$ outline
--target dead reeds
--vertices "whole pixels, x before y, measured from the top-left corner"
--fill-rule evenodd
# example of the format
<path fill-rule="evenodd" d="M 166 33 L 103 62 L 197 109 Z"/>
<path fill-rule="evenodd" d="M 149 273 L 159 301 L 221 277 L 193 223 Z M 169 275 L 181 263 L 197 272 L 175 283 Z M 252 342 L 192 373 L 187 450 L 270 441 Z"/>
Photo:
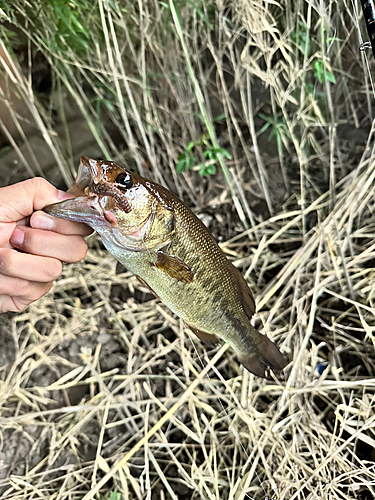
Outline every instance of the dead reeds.
<path fill-rule="evenodd" d="M 6 105 L 12 121 L 0 125 L 13 150 L 4 153 L 0 170 L 3 183 L 33 174 L 44 175 L 54 182 L 69 184 L 81 153 L 131 162 L 139 172 L 169 186 L 206 221 L 225 251 L 251 283 L 257 302 L 256 326 L 272 338 L 291 360 L 284 373 L 262 381 L 243 371 L 226 345 L 208 353 L 194 338 L 195 348 L 181 322 L 139 284 L 105 252 L 95 236 L 90 237 L 88 257 L 80 264 L 66 265 L 52 292 L 18 315 L 1 315 L 0 384 L 0 489 L 3 499 L 229 499 L 369 499 L 375 497 L 375 445 L 374 198 L 374 131 L 371 127 L 373 98 L 366 54 L 358 52 L 358 20 L 353 7 L 336 0 L 324 3 L 229 0 L 213 2 L 160 2 L 155 0 L 75 2 L 33 0 L 29 2 L 8 2 L 2 13 L 9 29 L 16 29 L 18 47 L 4 30 L 1 98 Z M 32 85 L 35 52 L 42 52 L 53 79 L 47 95 L 36 95 Z M 14 94 L 25 103 L 26 116 L 11 111 Z M 18 63 L 8 57 L 15 50 L 27 59 Z M 16 158 L 21 164 L 17 171 L 2 166 L 13 165 Z M 40 132 L 36 137 L 26 127 L 27 122 Z"/>

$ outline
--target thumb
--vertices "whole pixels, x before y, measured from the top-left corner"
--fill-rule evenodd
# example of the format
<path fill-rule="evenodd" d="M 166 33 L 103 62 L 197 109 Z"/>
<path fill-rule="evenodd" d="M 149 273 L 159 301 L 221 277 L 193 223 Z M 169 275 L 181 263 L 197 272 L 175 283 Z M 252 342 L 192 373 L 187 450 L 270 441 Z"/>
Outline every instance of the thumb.
<path fill-rule="evenodd" d="M 29 216 L 36 210 L 40 210 L 47 205 L 75 197 L 59 190 L 43 178 L 36 177 L 19 183 L 0 189 L 0 217 L 3 222 L 13 222 Z"/>

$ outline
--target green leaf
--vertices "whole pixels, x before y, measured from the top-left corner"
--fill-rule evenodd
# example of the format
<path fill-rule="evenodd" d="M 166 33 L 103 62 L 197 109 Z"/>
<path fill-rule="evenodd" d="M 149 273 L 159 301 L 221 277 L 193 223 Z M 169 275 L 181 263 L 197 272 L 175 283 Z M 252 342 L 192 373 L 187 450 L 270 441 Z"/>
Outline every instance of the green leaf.
<path fill-rule="evenodd" d="M 216 148 L 215 151 L 216 154 L 220 154 L 228 159 L 232 159 L 232 157 L 228 151 L 226 149 L 222 148 Z"/>
<path fill-rule="evenodd" d="M 268 129 L 271 125 L 271 124 L 272 123 L 268 122 L 264 124 L 262 128 L 261 128 L 259 133 L 261 134 L 262 133 Z"/>
<path fill-rule="evenodd" d="M 212 121 L 215 123 L 218 122 L 223 121 L 227 118 L 226 117 L 225 113 L 221 113 L 223 114 L 219 114 L 218 116 L 214 117 Z"/>
<path fill-rule="evenodd" d="M 207 158 L 212 159 L 216 159 L 216 155 L 214 150 L 206 150 L 203 154 L 204 157 Z"/>
<path fill-rule="evenodd" d="M 324 83 L 325 81 L 329 81 L 335 84 L 336 80 L 334 74 L 330 71 L 324 66 L 324 61 L 321 59 L 319 59 L 314 62 L 314 65 L 315 70 L 314 76 L 318 79 L 320 83 Z"/>
<path fill-rule="evenodd" d="M 333 36 L 334 37 L 328 37 L 327 39 L 327 43 L 329 44 L 336 41 L 340 42 L 344 41 L 343 40 L 337 37 Z"/>
<path fill-rule="evenodd" d="M 314 66 L 315 70 L 314 77 L 316 77 L 319 81 L 320 83 L 324 83 L 324 66 L 323 61 L 319 59 L 314 62 Z"/>
<path fill-rule="evenodd" d="M 272 117 L 265 115 L 262 113 L 258 113 L 258 114 L 261 118 L 267 122 L 271 122 L 270 123 L 272 122 Z"/>
<path fill-rule="evenodd" d="M 194 156 L 189 156 L 188 159 L 187 164 L 188 168 L 192 170 L 194 167 L 194 166 L 196 159 Z"/>
<path fill-rule="evenodd" d="M 185 150 L 186 154 L 187 152 L 188 154 L 195 145 L 195 142 L 193 141 L 192 141 L 186 146 Z"/>
<path fill-rule="evenodd" d="M 207 166 L 206 171 L 208 175 L 214 175 L 216 172 L 216 166 L 213 164 Z"/>
<path fill-rule="evenodd" d="M 114 491 L 110 493 L 109 497 L 107 496 L 100 496 L 100 500 L 121 500 L 121 493 L 117 492 L 117 490 L 114 490 Z"/>
<path fill-rule="evenodd" d="M 183 173 L 181 172 L 185 171 L 186 165 L 186 158 L 182 158 L 177 164 L 175 168 L 177 173 Z"/>
<path fill-rule="evenodd" d="M 333 73 L 327 70 L 325 76 L 326 80 L 331 82 L 335 84 L 336 82 L 336 81 L 335 77 Z"/>
<path fill-rule="evenodd" d="M 278 129 L 274 126 L 272 129 L 268 138 L 268 142 L 269 140 L 270 142 L 275 135 L 276 137 L 280 135 L 280 133 Z"/>
<path fill-rule="evenodd" d="M 308 36 L 309 32 L 309 29 L 306 23 L 300 20 L 295 30 L 291 32 L 290 37 L 291 39 L 301 52 L 308 55 L 310 51 L 310 40 Z"/>
<path fill-rule="evenodd" d="M 206 168 L 204 164 L 202 163 L 200 164 L 199 165 L 200 169 L 199 171 L 199 175 L 202 176 L 206 175 L 205 170 L 206 172 Z"/>
<path fill-rule="evenodd" d="M 88 39 L 90 38 L 88 33 L 81 23 L 78 20 L 75 14 L 73 13 L 72 12 L 71 19 L 73 24 L 77 27 L 79 31 L 85 35 Z"/>
<path fill-rule="evenodd" d="M 110 111 L 115 113 L 116 110 L 113 104 L 108 100 L 104 98 L 102 99 L 102 103 L 106 106 L 109 111 L 110 109 Z"/>
<path fill-rule="evenodd" d="M 207 166 L 202 163 L 198 165 L 200 166 L 199 175 L 201 176 L 205 176 L 214 175 L 216 172 L 216 166 L 213 164 L 207 165 Z"/>

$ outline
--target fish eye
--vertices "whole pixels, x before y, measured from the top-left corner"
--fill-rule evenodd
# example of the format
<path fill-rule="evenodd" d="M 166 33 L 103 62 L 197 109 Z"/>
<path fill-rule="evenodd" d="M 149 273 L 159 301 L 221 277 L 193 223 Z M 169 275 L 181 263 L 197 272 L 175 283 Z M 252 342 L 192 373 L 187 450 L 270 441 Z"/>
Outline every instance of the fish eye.
<path fill-rule="evenodd" d="M 115 182 L 121 186 L 126 188 L 127 189 L 131 188 L 133 184 L 129 173 L 123 173 L 118 175 Z"/>

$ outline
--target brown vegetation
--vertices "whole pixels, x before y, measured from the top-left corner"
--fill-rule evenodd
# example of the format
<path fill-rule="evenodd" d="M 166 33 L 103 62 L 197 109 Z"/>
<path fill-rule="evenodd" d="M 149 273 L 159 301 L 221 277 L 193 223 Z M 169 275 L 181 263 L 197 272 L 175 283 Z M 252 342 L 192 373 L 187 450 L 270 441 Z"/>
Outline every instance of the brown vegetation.
<path fill-rule="evenodd" d="M 79 264 L 66 265 L 52 292 L 22 313 L 0 316 L 0 489 L 3 499 L 92 499 L 100 487 L 100 499 L 272 499 L 370 499 L 375 497 L 375 353 L 374 291 L 375 271 L 373 90 L 370 74 L 374 63 L 359 49 L 358 24 L 353 6 L 337 0 L 331 2 L 234 0 L 210 2 L 161 2 L 157 0 L 75 2 L 31 0 L 27 2 L 7 2 L 2 28 L 5 45 L 23 68 L 16 74 L 16 100 L 24 100 L 33 127 L 12 141 L 0 122 L 10 147 L 3 150 L 0 171 L 2 184 L 40 173 L 63 188 L 71 182 L 80 154 L 114 159 L 167 186 L 178 195 L 204 220 L 227 254 L 252 285 L 257 303 L 256 326 L 276 342 L 291 361 L 280 378 L 259 379 L 244 371 L 225 346 L 208 353 L 196 339 L 190 339 L 182 324 L 125 270 L 119 267 L 94 235 L 87 258 Z M 13 113 L 17 131 L 25 126 L 21 115 Z M 214 175 L 199 176 L 211 165 L 217 169 Z"/>

